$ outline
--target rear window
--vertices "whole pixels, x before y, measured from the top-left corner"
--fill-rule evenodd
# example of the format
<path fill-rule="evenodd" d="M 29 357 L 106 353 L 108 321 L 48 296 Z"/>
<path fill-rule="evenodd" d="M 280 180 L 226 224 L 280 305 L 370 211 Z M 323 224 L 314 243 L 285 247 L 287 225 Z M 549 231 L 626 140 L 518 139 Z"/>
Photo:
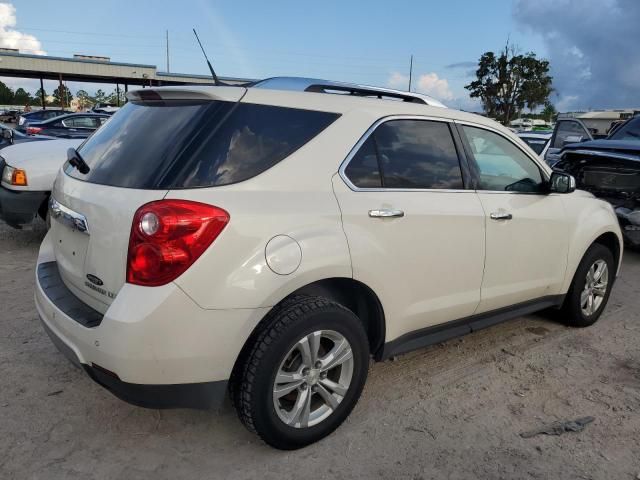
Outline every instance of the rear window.
<path fill-rule="evenodd" d="M 258 175 L 279 162 L 308 142 L 338 118 L 338 114 L 272 106 L 230 102 L 209 101 L 205 102 L 162 102 L 128 103 L 77 150 L 91 169 L 86 176 L 67 164 L 64 171 L 72 177 L 93 183 L 129 188 L 152 189 L 168 189 L 191 188 L 226 185 L 243 181 Z"/>

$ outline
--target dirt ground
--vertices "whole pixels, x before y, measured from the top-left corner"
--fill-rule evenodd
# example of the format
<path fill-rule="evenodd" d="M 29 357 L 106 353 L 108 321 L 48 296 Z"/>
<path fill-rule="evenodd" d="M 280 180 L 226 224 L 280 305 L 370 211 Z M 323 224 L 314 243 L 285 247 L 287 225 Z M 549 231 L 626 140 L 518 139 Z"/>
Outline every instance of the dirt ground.
<path fill-rule="evenodd" d="M 640 254 L 628 252 L 607 310 L 596 326 L 586 329 L 570 329 L 539 316 L 529 316 L 372 366 L 363 397 L 346 423 L 325 440 L 297 452 L 274 451 L 244 429 L 228 404 L 219 411 L 150 410 L 129 406 L 98 386 L 57 352 L 42 329 L 33 304 L 33 268 L 44 228 L 42 222 L 27 230 L 15 231 L 0 224 L 0 479 L 283 479 L 287 478 L 486 479 L 640 479 Z M 557 421 L 586 416 L 596 417 L 582 432 L 521 438 L 520 433 Z"/>

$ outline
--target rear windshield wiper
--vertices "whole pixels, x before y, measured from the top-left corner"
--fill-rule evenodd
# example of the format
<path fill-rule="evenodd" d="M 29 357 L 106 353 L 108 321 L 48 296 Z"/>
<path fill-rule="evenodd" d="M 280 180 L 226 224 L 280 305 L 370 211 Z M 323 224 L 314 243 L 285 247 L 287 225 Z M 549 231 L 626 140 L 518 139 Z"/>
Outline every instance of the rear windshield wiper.
<path fill-rule="evenodd" d="M 83 158 L 75 148 L 69 148 L 67 151 L 67 155 L 68 163 L 72 166 L 76 168 L 81 174 L 89 174 L 90 168 Z"/>

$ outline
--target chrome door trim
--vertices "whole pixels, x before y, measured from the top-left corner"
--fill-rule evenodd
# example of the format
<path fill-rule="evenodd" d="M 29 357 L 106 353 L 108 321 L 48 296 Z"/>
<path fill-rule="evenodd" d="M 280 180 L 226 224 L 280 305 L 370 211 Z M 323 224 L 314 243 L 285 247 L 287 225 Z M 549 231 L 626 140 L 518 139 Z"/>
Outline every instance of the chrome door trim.
<path fill-rule="evenodd" d="M 372 218 L 385 218 L 404 217 L 404 211 L 397 209 L 376 209 L 372 210 L 369 210 L 368 215 Z"/>
<path fill-rule="evenodd" d="M 380 187 L 370 188 L 363 188 L 355 186 L 346 175 L 345 171 L 348 165 L 355 155 L 377 127 L 384 123 L 395 120 L 413 120 L 434 121 L 444 123 L 451 124 L 455 121 L 449 118 L 408 114 L 406 115 L 397 114 L 380 118 L 372 124 L 358 141 L 341 164 L 338 171 L 339 175 L 346 185 L 354 192 L 416 192 L 465 193 L 476 193 L 472 190 L 466 189 L 442 189 L 398 188 L 384 188 Z"/>
<path fill-rule="evenodd" d="M 88 222 L 85 216 L 63 205 L 56 200 L 51 196 L 49 203 L 49 209 L 51 217 L 56 219 L 61 223 L 65 224 L 73 230 L 76 230 L 89 236 Z"/>

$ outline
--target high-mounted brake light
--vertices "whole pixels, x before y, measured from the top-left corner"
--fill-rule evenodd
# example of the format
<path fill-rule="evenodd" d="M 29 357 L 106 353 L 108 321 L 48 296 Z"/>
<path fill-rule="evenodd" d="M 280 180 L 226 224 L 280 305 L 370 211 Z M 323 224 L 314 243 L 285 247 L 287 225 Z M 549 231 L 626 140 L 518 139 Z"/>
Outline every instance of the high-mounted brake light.
<path fill-rule="evenodd" d="M 171 282 L 189 268 L 220 234 L 229 221 L 229 214 L 223 209 L 202 203 L 184 200 L 161 200 L 142 205 L 134 215 L 129 243 L 127 267 L 127 282 L 138 285 L 149 286 L 159 286 Z"/>
<path fill-rule="evenodd" d="M 26 131 L 28 135 L 35 135 L 42 131 L 42 128 L 38 127 L 27 127 Z"/>

